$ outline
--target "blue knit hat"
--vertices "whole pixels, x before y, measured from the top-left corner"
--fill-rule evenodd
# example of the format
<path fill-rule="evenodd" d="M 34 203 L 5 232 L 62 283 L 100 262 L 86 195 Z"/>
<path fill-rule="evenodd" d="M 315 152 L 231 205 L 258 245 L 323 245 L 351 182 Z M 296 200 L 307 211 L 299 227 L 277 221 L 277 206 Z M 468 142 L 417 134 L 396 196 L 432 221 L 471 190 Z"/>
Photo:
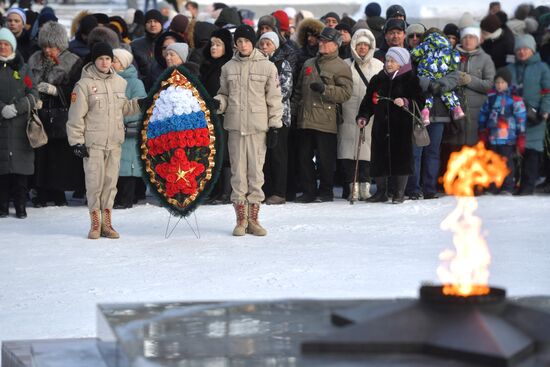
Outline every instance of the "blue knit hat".
<path fill-rule="evenodd" d="M 536 42 L 532 35 L 528 34 L 524 34 L 526 35 L 522 35 L 515 37 L 514 51 L 516 51 L 521 48 L 527 48 L 531 49 L 535 54 L 536 50 Z"/>
<path fill-rule="evenodd" d="M 396 61 L 400 66 L 403 66 L 409 63 L 410 63 L 410 57 L 409 50 L 408 52 L 405 48 L 397 47 L 390 47 L 386 54 L 386 58 L 390 57 Z"/>
<path fill-rule="evenodd" d="M 12 48 L 12 52 L 15 52 L 17 47 L 17 42 L 15 37 L 11 31 L 9 29 L 5 28 L 1 28 L 0 31 L 0 40 L 3 41 L 9 42 Z"/>
<path fill-rule="evenodd" d="M 372 3 L 367 4 L 364 11 L 367 17 L 380 16 L 381 12 L 381 7 L 378 3 L 374 2 L 370 2 Z"/>
<path fill-rule="evenodd" d="M 22 19 L 22 23 L 25 24 L 26 24 L 26 15 L 24 10 L 20 8 L 14 7 L 9 9 L 8 9 L 5 15 L 6 19 L 10 14 L 14 14 L 12 13 L 19 15 Z"/>

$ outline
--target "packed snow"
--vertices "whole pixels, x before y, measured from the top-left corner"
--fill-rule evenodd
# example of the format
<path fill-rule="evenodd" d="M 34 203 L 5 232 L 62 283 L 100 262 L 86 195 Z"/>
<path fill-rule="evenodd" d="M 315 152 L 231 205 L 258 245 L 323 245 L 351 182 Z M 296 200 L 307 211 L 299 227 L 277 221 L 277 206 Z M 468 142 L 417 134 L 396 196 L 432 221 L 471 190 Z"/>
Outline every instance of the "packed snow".
<path fill-rule="evenodd" d="M 164 237 L 169 216 L 165 209 L 152 204 L 139 205 L 131 209 L 114 211 L 114 226 L 122 234 L 119 240 L 88 240 L 89 219 L 86 207 L 72 202 L 70 207 L 28 208 L 28 219 L 5 218 L 0 221 L 0 340 L 83 337 L 96 335 L 95 304 L 102 303 L 159 301 L 224 300 L 303 298 L 371 298 L 414 297 L 421 282 L 437 282 L 438 253 L 452 246 L 452 234 L 439 229 L 440 222 L 452 211 L 456 202 L 452 196 L 434 200 L 408 201 L 401 205 L 357 203 L 353 206 L 341 199 L 329 203 L 262 206 L 260 219 L 269 232 L 268 237 L 231 237 L 235 216 L 231 206 L 202 206 L 195 212 L 201 235 L 199 240 L 183 220 L 168 239 Z M 483 218 L 483 227 L 492 253 L 491 284 L 505 287 L 511 296 L 550 294 L 550 243 L 549 236 L 550 196 L 512 197 L 482 196 L 477 213 Z M 195 224 L 193 216 L 188 221 Z"/>

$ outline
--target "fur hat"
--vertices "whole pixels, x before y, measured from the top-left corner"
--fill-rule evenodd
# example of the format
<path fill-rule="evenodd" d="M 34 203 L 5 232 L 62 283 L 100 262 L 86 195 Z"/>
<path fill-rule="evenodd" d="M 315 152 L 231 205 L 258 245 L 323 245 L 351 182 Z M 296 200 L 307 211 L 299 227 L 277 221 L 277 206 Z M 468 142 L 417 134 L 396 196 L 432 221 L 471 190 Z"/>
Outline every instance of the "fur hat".
<path fill-rule="evenodd" d="M 189 23 L 189 18 L 186 16 L 182 14 L 177 14 L 172 20 L 168 29 L 179 33 L 185 33 L 187 30 Z"/>
<path fill-rule="evenodd" d="M 276 49 L 278 49 L 280 44 L 279 40 L 279 36 L 274 32 L 264 32 L 260 37 L 258 41 L 258 45 L 262 39 L 268 39 L 275 45 Z"/>
<path fill-rule="evenodd" d="M 170 50 L 174 52 L 179 56 L 183 63 L 186 63 L 187 61 L 188 56 L 189 52 L 189 46 L 185 43 L 173 43 L 168 46 L 166 50 Z"/>
<path fill-rule="evenodd" d="M 316 19 L 312 18 L 307 18 L 302 20 L 299 25 L 297 31 L 297 36 L 296 40 L 299 45 L 303 46 L 307 44 L 307 38 L 309 34 L 314 34 L 318 36 L 325 26 L 322 22 Z"/>
<path fill-rule="evenodd" d="M 109 44 L 113 48 L 120 48 L 120 43 L 119 36 L 113 30 L 103 26 L 94 28 L 89 34 L 87 41 L 88 46 L 91 50 L 94 44 L 99 42 L 103 42 Z"/>
<path fill-rule="evenodd" d="M 261 17 L 260 17 L 258 21 L 258 25 L 257 26 L 258 30 L 263 26 L 267 26 L 271 28 L 273 31 L 277 30 L 277 19 L 272 15 L 265 15 Z"/>
<path fill-rule="evenodd" d="M 493 14 L 490 14 L 483 18 L 481 22 L 480 23 L 480 29 L 489 33 L 493 33 L 499 29 L 502 25 L 500 20 L 498 16 Z"/>
<path fill-rule="evenodd" d="M 7 17 L 11 14 L 16 14 L 20 16 L 23 24 L 27 24 L 26 23 L 27 18 L 24 10 L 20 8 L 15 7 L 7 10 L 5 14 L 5 18 L 7 19 Z"/>
<path fill-rule="evenodd" d="M 123 68 L 126 69 L 132 64 L 133 60 L 133 54 L 130 52 L 124 49 L 118 48 L 114 49 L 113 50 L 113 54 L 115 58 L 117 58 Z"/>
<path fill-rule="evenodd" d="M 251 26 L 247 25 L 239 25 L 235 30 L 234 35 L 234 39 L 235 45 L 238 39 L 239 38 L 243 38 L 248 39 L 254 46 L 256 39 L 256 35 L 253 28 Z"/>
<path fill-rule="evenodd" d="M 289 17 L 285 11 L 281 10 L 277 10 L 271 15 L 277 19 L 279 26 L 279 30 L 282 31 L 288 32 L 290 28 L 289 21 Z"/>
<path fill-rule="evenodd" d="M 527 48 L 531 49 L 535 54 L 536 50 L 536 44 L 535 40 L 532 35 L 528 34 L 527 34 L 515 37 L 514 51 L 516 51 L 519 49 L 523 48 Z"/>
<path fill-rule="evenodd" d="M 397 47 L 390 47 L 386 54 L 386 58 L 390 57 L 396 61 L 400 66 L 403 66 L 409 63 L 410 63 L 410 54 L 405 48 Z"/>
<path fill-rule="evenodd" d="M 364 11 L 365 15 L 368 17 L 380 16 L 381 12 L 381 7 L 378 3 L 374 2 L 370 2 L 372 3 L 367 4 Z"/>
<path fill-rule="evenodd" d="M 94 45 L 92 50 L 91 53 L 91 59 L 94 63 L 97 58 L 98 58 L 102 56 L 109 56 L 112 60 L 113 58 L 113 51 L 112 47 L 108 44 L 103 42 L 99 42 Z"/>
<path fill-rule="evenodd" d="M 512 81 L 512 75 L 510 71 L 507 67 L 500 67 L 496 72 L 494 80 L 497 81 L 495 80 L 499 77 L 506 81 L 509 86 L 511 85 Z"/>
<path fill-rule="evenodd" d="M 58 23 L 50 21 L 43 25 L 40 29 L 38 36 L 38 43 L 41 48 L 48 47 L 57 47 L 62 51 L 68 48 L 68 44 L 69 42 L 67 32 L 64 26 Z"/>
<path fill-rule="evenodd" d="M 11 31 L 7 28 L 0 28 L 0 40 L 3 41 L 9 42 L 12 48 L 12 52 L 15 53 L 17 48 L 17 42 L 15 37 Z"/>

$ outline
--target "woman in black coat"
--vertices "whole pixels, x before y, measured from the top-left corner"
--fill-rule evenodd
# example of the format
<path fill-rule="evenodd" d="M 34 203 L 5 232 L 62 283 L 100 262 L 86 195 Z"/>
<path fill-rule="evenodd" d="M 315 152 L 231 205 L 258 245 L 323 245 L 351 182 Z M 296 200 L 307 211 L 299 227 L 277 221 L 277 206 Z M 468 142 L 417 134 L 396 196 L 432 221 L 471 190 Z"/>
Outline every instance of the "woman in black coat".
<path fill-rule="evenodd" d="M 34 53 L 29 59 L 28 63 L 40 93 L 40 98 L 43 102 L 43 108 L 39 111 L 39 115 L 45 127 L 49 139 L 46 145 L 36 149 L 35 171 L 34 182 L 37 194 L 33 201 L 35 207 L 46 207 L 47 203 L 53 201 L 56 206 L 67 206 L 65 191 L 75 191 L 84 190 L 84 175 L 82 159 L 75 156 L 68 142 L 66 128 L 71 93 L 76 82 L 80 78 L 82 63 L 80 58 L 68 50 L 68 39 L 65 27 L 58 23 L 50 21 L 43 25 L 39 34 L 38 41 L 42 50 Z"/>
<path fill-rule="evenodd" d="M 423 108 L 425 100 L 420 87 L 418 78 L 412 70 L 409 53 L 405 48 L 393 47 L 388 50 L 384 69 L 371 79 L 357 117 L 357 122 L 360 127 L 364 127 L 372 115 L 374 115 L 374 123 L 372 133 L 370 174 L 375 178 L 378 192 L 366 201 L 373 202 L 384 202 L 388 200 L 387 191 L 387 185 L 388 177 L 394 177 L 395 188 L 392 203 L 400 203 L 404 202 L 404 192 L 408 177 L 413 173 L 412 117 L 407 110 L 412 111 L 413 102 L 417 103 L 420 110 Z"/>
<path fill-rule="evenodd" d="M 28 176 L 34 173 L 34 153 L 26 134 L 26 130 L 29 113 L 38 101 L 38 94 L 34 86 L 30 71 L 20 54 L 16 54 L 17 42 L 11 31 L 6 28 L 0 28 L 0 86 L 0 146 L 0 218 L 7 217 L 9 213 L 9 198 L 12 193 L 17 218 L 23 218 L 27 217 L 26 208 L 27 184 Z"/>
<path fill-rule="evenodd" d="M 208 93 L 212 97 L 216 95 L 220 86 L 221 67 L 233 57 L 233 51 L 232 36 L 229 30 L 225 29 L 220 29 L 213 32 L 207 44 L 203 50 L 203 61 L 200 67 L 200 79 Z M 229 162 L 229 156 L 227 148 L 227 132 L 223 129 L 225 146 L 222 172 L 209 201 L 211 203 L 229 203 L 231 191 L 230 180 L 231 174 Z M 222 123 L 222 117 L 220 114 L 218 117 Z"/>

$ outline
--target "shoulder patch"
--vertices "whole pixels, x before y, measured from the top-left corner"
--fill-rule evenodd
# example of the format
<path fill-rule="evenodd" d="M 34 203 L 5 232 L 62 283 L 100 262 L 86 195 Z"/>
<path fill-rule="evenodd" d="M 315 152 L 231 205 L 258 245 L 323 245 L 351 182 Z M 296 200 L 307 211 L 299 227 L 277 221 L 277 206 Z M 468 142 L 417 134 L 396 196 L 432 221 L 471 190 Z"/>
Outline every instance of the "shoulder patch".
<path fill-rule="evenodd" d="M 72 92 L 71 95 L 71 103 L 75 103 L 77 99 L 77 94 L 76 92 Z"/>

